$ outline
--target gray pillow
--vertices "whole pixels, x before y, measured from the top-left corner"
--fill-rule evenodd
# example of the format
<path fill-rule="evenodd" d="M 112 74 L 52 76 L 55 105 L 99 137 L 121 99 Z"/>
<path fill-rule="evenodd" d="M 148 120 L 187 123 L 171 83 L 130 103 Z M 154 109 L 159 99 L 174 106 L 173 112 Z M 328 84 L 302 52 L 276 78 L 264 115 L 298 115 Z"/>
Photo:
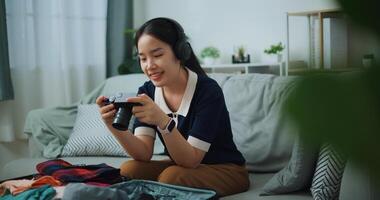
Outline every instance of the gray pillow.
<path fill-rule="evenodd" d="M 97 104 L 88 104 L 86 105 L 78 105 L 78 111 L 74 126 L 73 131 L 63 149 L 61 156 L 127 156 L 127 154 L 105 125 L 101 118 Z M 159 139 L 156 139 L 154 147 L 154 153 L 157 154 L 163 153 L 164 149 Z M 133 119 L 132 117 L 130 125 L 133 124 L 134 117 Z"/>
<path fill-rule="evenodd" d="M 309 188 L 311 183 L 314 172 L 316 162 L 318 158 L 318 148 L 314 146 L 306 146 L 298 137 L 294 144 L 290 161 L 282 170 L 277 173 L 263 186 L 260 196 L 272 195 L 288 193 L 293 192 L 307 188 Z"/>
<path fill-rule="evenodd" d="M 61 156 L 103 156 L 107 155 L 112 156 L 126 156 L 127 154 L 106 127 L 100 116 L 99 109 L 96 104 L 90 104 L 88 105 L 78 105 L 78 111 L 75 123 L 73 129 L 73 131 L 63 149 Z"/>
<path fill-rule="evenodd" d="M 285 101 L 290 93 L 295 84 L 293 78 L 276 76 L 265 74 L 246 74 L 244 75 L 235 75 L 226 80 L 223 86 L 223 91 L 225 98 L 227 108 L 230 116 L 233 139 L 239 150 L 243 155 L 246 160 L 246 167 L 249 171 L 256 172 L 277 172 L 286 166 L 291 156 L 295 133 L 297 133 L 296 127 L 288 121 L 287 117 L 281 114 L 281 110 Z"/>

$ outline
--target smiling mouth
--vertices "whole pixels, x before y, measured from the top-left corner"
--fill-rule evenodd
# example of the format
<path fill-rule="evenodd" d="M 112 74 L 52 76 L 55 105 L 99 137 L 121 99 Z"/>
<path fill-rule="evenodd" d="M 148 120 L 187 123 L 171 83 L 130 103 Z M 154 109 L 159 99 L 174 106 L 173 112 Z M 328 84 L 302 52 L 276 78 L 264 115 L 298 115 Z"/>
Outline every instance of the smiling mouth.
<path fill-rule="evenodd" d="M 157 79 L 160 78 L 163 72 L 153 72 L 155 73 L 150 73 L 149 76 L 150 77 L 153 79 Z"/>

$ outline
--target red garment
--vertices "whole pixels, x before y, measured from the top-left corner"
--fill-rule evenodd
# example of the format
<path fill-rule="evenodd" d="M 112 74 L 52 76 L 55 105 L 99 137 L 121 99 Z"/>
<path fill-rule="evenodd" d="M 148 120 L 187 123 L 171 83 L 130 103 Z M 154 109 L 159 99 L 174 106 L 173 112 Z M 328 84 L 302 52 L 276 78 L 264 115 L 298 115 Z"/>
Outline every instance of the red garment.
<path fill-rule="evenodd" d="M 86 183 L 91 182 L 91 184 L 103 185 L 106 184 L 112 184 L 120 182 L 124 179 L 120 174 L 120 169 L 115 168 L 105 164 L 105 163 L 94 165 L 73 165 L 70 163 L 61 159 L 57 159 L 55 160 L 51 160 L 40 163 L 36 166 L 38 172 L 43 175 L 50 175 L 64 183 L 75 182 L 79 182 Z"/>

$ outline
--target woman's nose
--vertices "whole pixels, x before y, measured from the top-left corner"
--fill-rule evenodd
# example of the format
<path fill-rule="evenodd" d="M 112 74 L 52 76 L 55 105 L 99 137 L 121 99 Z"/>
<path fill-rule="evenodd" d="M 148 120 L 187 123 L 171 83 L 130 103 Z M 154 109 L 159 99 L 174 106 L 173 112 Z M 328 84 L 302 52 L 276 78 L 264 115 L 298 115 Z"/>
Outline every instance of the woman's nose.
<path fill-rule="evenodd" d="M 153 59 L 148 59 L 147 62 L 147 68 L 150 69 L 155 67 L 155 63 Z"/>

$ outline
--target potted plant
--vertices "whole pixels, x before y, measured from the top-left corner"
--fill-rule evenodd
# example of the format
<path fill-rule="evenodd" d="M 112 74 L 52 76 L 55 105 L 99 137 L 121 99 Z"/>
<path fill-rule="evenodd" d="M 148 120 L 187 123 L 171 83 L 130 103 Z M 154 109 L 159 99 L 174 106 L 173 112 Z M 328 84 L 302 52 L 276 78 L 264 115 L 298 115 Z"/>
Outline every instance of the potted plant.
<path fill-rule="evenodd" d="M 277 62 L 281 62 L 282 60 L 282 51 L 284 50 L 285 46 L 280 42 L 274 45 L 271 45 L 270 48 L 264 50 L 264 54 L 265 53 L 269 55 L 276 55 L 277 57 Z"/>
<path fill-rule="evenodd" d="M 241 59 L 242 58 L 245 56 L 245 48 L 242 46 L 238 48 L 238 55 Z"/>
<path fill-rule="evenodd" d="M 250 61 L 250 55 L 246 53 L 245 47 L 243 45 L 241 46 L 235 47 L 235 52 L 233 56 L 232 57 L 232 63 L 249 63 Z"/>
<path fill-rule="evenodd" d="M 375 54 L 365 54 L 364 56 L 363 54 L 362 63 L 363 67 L 367 67 L 367 68 L 372 66 L 374 63 L 374 58 L 375 60 L 374 55 Z"/>
<path fill-rule="evenodd" d="M 208 46 L 203 49 L 202 48 L 201 55 L 200 55 L 203 60 L 204 64 L 208 65 L 213 64 L 214 64 L 216 59 L 220 57 L 220 53 L 218 49 L 217 48 L 212 46 Z"/>
<path fill-rule="evenodd" d="M 123 61 L 118 67 L 118 73 L 122 75 L 122 74 L 141 73 L 142 73 L 141 69 L 138 62 L 137 56 L 137 52 L 133 44 L 135 32 L 138 31 L 135 29 L 127 29 L 124 31 L 124 35 L 126 42 L 125 50 L 124 52 Z"/>

